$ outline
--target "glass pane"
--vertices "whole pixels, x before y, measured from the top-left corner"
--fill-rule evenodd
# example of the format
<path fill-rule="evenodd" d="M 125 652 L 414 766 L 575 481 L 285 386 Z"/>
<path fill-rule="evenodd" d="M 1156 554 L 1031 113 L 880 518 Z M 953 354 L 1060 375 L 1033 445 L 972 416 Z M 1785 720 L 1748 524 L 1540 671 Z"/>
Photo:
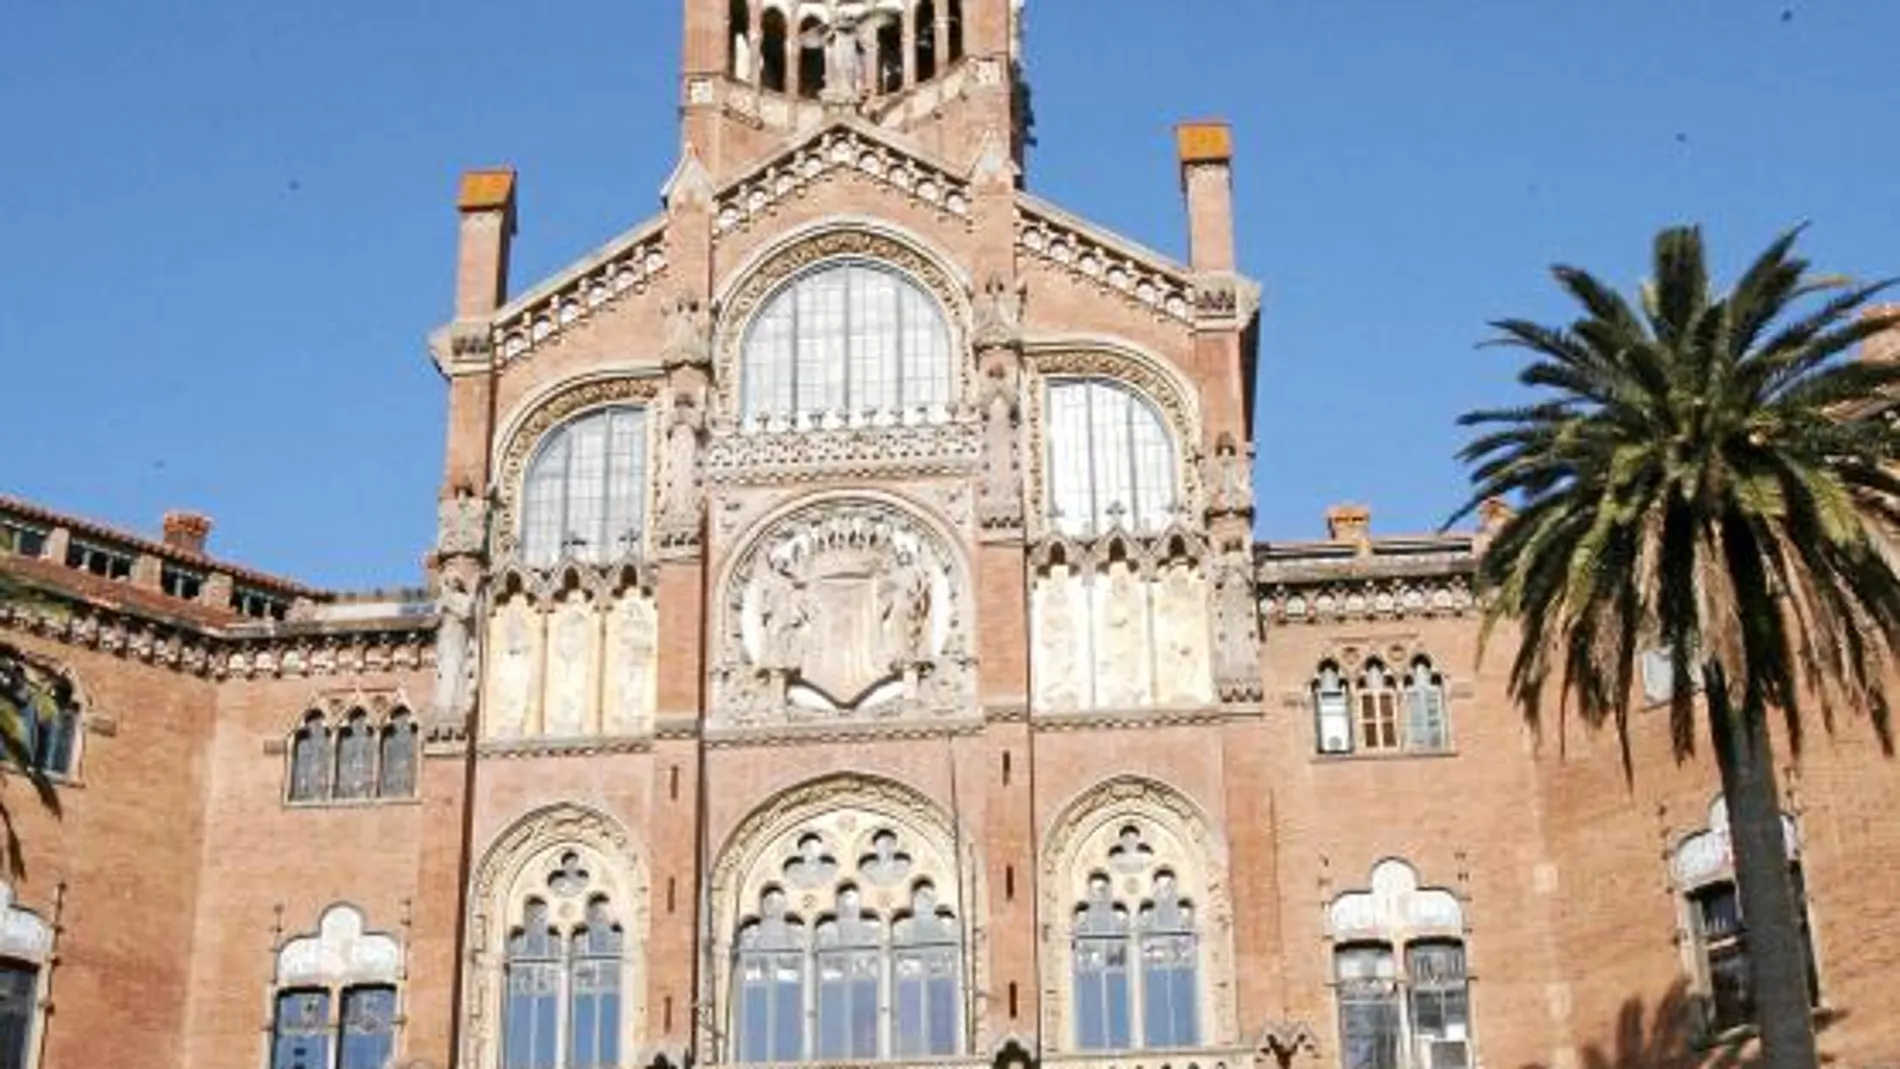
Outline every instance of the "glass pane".
<path fill-rule="evenodd" d="M 1395 963 L 1390 948 L 1380 946 L 1343 947 L 1335 953 L 1335 970 L 1340 1017 L 1342 1061 L 1344 1069 L 1398 1069 L 1400 1041 L 1400 1012 Z"/>
<path fill-rule="evenodd" d="M 583 560 L 604 560 L 611 552 L 611 540 L 606 528 L 607 428 L 602 417 L 580 419 L 569 428 L 570 452 L 566 488 L 567 507 L 561 535 L 561 549 Z"/>
<path fill-rule="evenodd" d="M 338 1069 L 385 1069 L 393 1053 L 394 1023 L 396 1007 L 395 991 L 392 987 L 346 987 L 342 997 L 342 1043 Z"/>
<path fill-rule="evenodd" d="M 338 738 L 337 771 L 335 793 L 338 798 L 355 799 L 367 798 L 371 795 L 375 784 L 375 757 L 376 743 L 365 716 L 358 714 L 351 718 Z"/>
<path fill-rule="evenodd" d="M 568 451 L 568 434 L 566 429 L 554 431 L 537 454 L 524 481 L 521 542 L 523 555 L 528 563 L 539 566 L 551 563 L 560 555 L 565 511 L 565 492 Z"/>
<path fill-rule="evenodd" d="M 776 300 L 755 319 L 745 347 L 743 374 L 744 408 L 747 414 L 788 415 L 794 409 L 792 366 L 794 321 L 793 304 L 788 300 Z"/>
<path fill-rule="evenodd" d="M 843 272 L 817 273 L 799 283 L 792 292 L 796 305 L 795 367 L 797 409 L 802 413 L 843 411 L 847 404 L 844 387 L 846 372 L 846 280 Z"/>
<path fill-rule="evenodd" d="M 1091 532 L 1095 521 L 1093 504 L 1094 490 L 1091 471 L 1087 384 L 1079 383 L 1059 383 L 1051 386 L 1048 393 L 1049 420 L 1048 441 L 1052 519 L 1059 530 L 1066 534 L 1082 535 Z"/>
<path fill-rule="evenodd" d="M 272 1053 L 272 1069 L 329 1069 L 330 1006 L 328 991 L 286 991 L 277 996 Z"/>
<path fill-rule="evenodd" d="M 36 1015 L 37 971 L 34 967 L 15 962 L 0 962 L 0 1069 L 25 1069 L 28 1043 Z"/>
<path fill-rule="evenodd" d="M 320 722 L 309 723 L 293 739 L 291 781 L 289 797 L 292 801 L 310 801 L 324 797 L 328 762 L 327 733 Z"/>
<path fill-rule="evenodd" d="M 392 717 L 383 737 L 378 794 L 383 797 L 408 797 L 413 795 L 415 789 L 416 734 L 413 721 L 404 713 Z"/>
<path fill-rule="evenodd" d="M 607 497 L 605 524 L 605 543 L 597 560 L 620 559 L 639 549 L 644 514 L 646 441 L 644 412 L 623 408 L 610 411 L 605 493 Z"/>
<path fill-rule="evenodd" d="M 853 413 L 873 409 L 884 411 L 899 407 L 899 283 L 896 277 L 881 271 L 854 268 L 849 271 L 850 299 L 849 317 L 851 394 L 850 403 Z"/>
<path fill-rule="evenodd" d="M 1723 1030 L 1750 1022 L 1753 1016 L 1753 1004 L 1747 953 L 1740 943 L 1709 951 L 1708 961 L 1712 1006 L 1717 1030 Z"/>

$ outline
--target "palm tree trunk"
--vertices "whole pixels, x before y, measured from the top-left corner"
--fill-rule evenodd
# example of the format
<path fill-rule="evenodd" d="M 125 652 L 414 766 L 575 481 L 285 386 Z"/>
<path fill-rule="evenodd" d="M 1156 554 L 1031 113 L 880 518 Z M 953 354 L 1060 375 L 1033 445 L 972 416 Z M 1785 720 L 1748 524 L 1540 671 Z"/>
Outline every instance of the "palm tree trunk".
<path fill-rule="evenodd" d="M 1706 672 L 1709 722 L 1727 808 L 1735 872 L 1746 935 L 1755 1020 L 1761 1040 L 1761 1069 L 1817 1069 L 1818 1057 L 1810 999 L 1807 950 L 1802 933 L 1781 816 L 1772 748 L 1765 709 L 1758 698 L 1745 698 L 1740 709 L 1734 707 L 1719 666 L 1711 662 Z"/>

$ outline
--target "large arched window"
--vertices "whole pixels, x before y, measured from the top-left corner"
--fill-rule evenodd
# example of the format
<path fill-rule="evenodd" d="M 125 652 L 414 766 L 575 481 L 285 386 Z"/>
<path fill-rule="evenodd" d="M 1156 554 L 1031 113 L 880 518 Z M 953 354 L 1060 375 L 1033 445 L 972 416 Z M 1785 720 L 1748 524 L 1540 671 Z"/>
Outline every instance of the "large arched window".
<path fill-rule="evenodd" d="M 847 262 L 826 266 L 797 277 L 765 303 L 747 331 L 742 357 L 742 405 L 746 416 L 783 417 L 897 412 L 948 403 L 951 390 L 950 332 L 938 304 L 922 288 L 900 273 L 865 262 Z"/>
<path fill-rule="evenodd" d="M 1199 1045 L 1199 952 L 1191 905 L 1181 899 L 1173 871 L 1161 869 L 1153 873 L 1148 901 L 1140 905 L 1137 922 L 1130 924 L 1130 905 L 1117 897 L 1106 871 L 1091 876 L 1087 899 L 1076 907 L 1073 937 L 1075 1044 L 1079 1050 L 1174 1049 Z M 1152 855 L 1135 826 L 1124 829 L 1124 853 L 1114 855 L 1116 865 L 1131 874 L 1147 866 Z"/>
<path fill-rule="evenodd" d="M 589 412 L 550 432 L 537 450 L 527 470 L 522 489 L 521 553 L 530 565 L 545 566 L 565 555 L 602 564 L 632 553 L 640 547 L 644 517 L 647 438 L 645 411 L 639 407 L 615 406 Z"/>
<path fill-rule="evenodd" d="M 322 714 L 314 711 L 306 715 L 303 726 L 294 734 L 291 743 L 291 764 L 287 797 L 292 802 L 316 801 L 327 797 L 329 788 L 330 736 Z"/>
<path fill-rule="evenodd" d="M 1061 533 L 1090 537 L 1117 528 L 1137 532 L 1160 530 L 1171 520 L 1177 500 L 1173 446 L 1161 417 L 1152 404 L 1127 387 L 1107 379 L 1088 378 L 1051 381 L 1047 391 L 1048 495 L 1052 522 Z"/>

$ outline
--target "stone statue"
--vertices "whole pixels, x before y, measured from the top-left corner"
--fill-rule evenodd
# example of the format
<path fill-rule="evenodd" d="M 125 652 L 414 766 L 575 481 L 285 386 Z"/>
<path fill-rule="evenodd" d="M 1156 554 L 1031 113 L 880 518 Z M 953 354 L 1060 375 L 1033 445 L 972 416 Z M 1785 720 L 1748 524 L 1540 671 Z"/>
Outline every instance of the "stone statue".
<path fill-rule="evenodd" d="M 1099 706 L 1123 708 L 1147 705 L 1147 674 L 1148 661 L 1145 628 L 1146 610 L 1143 587 L 1127 563 L 1120 561 L 1111 564 L 1102 606 L 1100 643 L 1097 659 Z"/>
<path fill-rule="evenodd" d="M 1017 369 L 1012 361 L 998 361 L 988 368 L 982 383 L 983 414 L 984 470 L 979 496 L 979 511 L 984 525 L 992 527 L 1013 527 L 1020 524 L 1022 507 L 1020 459 L 1018 453 L 1017 431 L 1020 417 Z"/>
<path fill-rule="evenodd" d="M 1209 510 L 1218 514 L 1237 514 L 1249 512 L 1253 509 L 1252 473 L 1250 461 L 1238 448 L 1230 436 L 1222 435 L 1212 456 L 1205 458 L 1203 465 L 1203 478 L 1208 490 Z"/>
<path fill-rule="evenodd" d="M 476 599 L 466 580 L 456 573 L 444 577 L 438 600 L 439 623 L 436 638 L 436 674 L 433 707 L 436 716 L 449 719 L 465 716 L 471 705 L 474 664 L 473 630 Z"/>
<path fill-rule="evenodd" d="M 697 299 L 682 293 L 665 312 L 663 321 L 661 354 L 663 364 L 670 366 L 705 366 L 711 362 L 711 314 Z"/>
<path fill-rule="evenodd" d="M 636 591 L 628 591 L 621 598 L 614 612 L 614 667 L 616 688 L 613 703 L 608 712 L 606 730 L 608 734 L 632 734 L 643 730 L 650 721 L 652 689 L 657 628 L 653 609 L 647 598 Z"/>
<path fill-rule="evenodd" d="M 1043 581 L 1037 623 L 1036 659 L 1034 664 L 1037 698 L 1044 708 L 1055 710 L 1073 709 L 1081 704 L 1078 648 L 1082 639 L 1071 600 L 1073 580 L 1066 565 L 1056 565 Z"/>
<path fill-rule="evenodd" d="M 670 526 L 685 525 L 697 517 L 698 456 L 705 417 L 692 393 L 682 392 L 675 397 L 666 439 L 660 507 L 662 522 Z"/>
<path fill-rule="evenodd" d="M 549 684 L 544 733 L 556 737 L 573 737 L 586 733 L 588 708 L 594 680 L 593 615 L 584 596 L 571 591 L 552 615 L 550 622 Z"/>
<path fill-rule="evenodd" d="M 1244 552 L 1236 552 L 1220 563 L 1216 570 L 1216 589 L 1213 603 L 1215 614 L 1215 668 L 1218 685 L 1223 697 L 1258 696 L 1263 685 L 1259 677 L 1259 631 L 1258 606 L 1250 560 Z"/>
<path fill-rule="evenodd" d="M 999 274 L 991 274 L 973 304 L 973 320 L 972 343 L 976 350 L 1014 346 L 1020 342 L 1027 283 L 1018 280 L 1013 284 Z"/>
<path fill-rule="evenodd" d="M 486 518 L 485 504 L 467 483 L 457 483 L 451 496 L 440 501 L 438 508 L 438 530 L 437 553 L 442 557 L 479 553 L 483 548 Z"/>
<path fill-rule="evenodd" d="M 882 607 L 881 611 L 885 648 L 894 662 L 905 665 L 918 663 L 930 659 L 933 590 L 932 577 L 914 549 L 900 548 L 896 554 L 893 567 L 880 578 Z"/>
<path fill-rule="evenodd" d="M 495 618 L 494 662 L 491 670 L 493 706 L 490 711 L 489 734 L 501 737 L 517 737 L 524 733 L 531 706 L 535 672 L 534 657 L 534 638 L 535 614 L 528 605 L 526 596 L 518 593 L 505 604 Z"/>
<path fill-rule="evenodd" d="M 788 555 L 770 560 L 758 588 L 758 609 L 762 635 L 761 664 L 766 668 L 792 670 L 803 664 L 810 632 L 816 617 L 816 607 L 807 586 L 796 573 L 793 561 Z"/>

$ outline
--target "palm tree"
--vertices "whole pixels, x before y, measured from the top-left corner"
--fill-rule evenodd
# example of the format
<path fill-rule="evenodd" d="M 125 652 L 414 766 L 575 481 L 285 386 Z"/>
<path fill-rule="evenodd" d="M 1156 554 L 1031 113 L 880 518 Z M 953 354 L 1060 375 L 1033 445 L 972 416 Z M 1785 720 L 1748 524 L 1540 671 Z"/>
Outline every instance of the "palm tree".
<path fill-rule="evenodd" d="M 41 804 L 56 815 L 60 811 L 57 793 L 45 770 L 35 761 L 30 740 L 38 734 L 33 728 L 46 728 L 58 714 L 58 671 L 41 659 L 13 645 L 0 640 L 0 761 L 25 775 Z M 24 875 L 22 847 L 10 809 L 0 802 L 0 849 L 4 850 L 9 873 L 16 878 Z M 30 595 L 11 577 L 0 571 L 0 604 L 27 599 Z"/>
<path fill-rule="evenodd" d="M 1862 310 L 1885 287 L 1816 276 L 1791 252 L 1800 230 L 1784 234 L 1759 256 L 1725 295 L 1713 292 L 1698 228 L 1667 228 L 1654 239 L 1652 277 L 1634 304 L 1583 270 L 1558 265 L 1554 278 L 1583 311 L 1568 327 L 1503 319 L 1492 342 L 1531 354 L 1518 379 L 1537 394 L 1524 406 L 1470 412 L 1460 423 L 1480 430 L 1459 456 L 1470 468 L 1475 492 L 1460 517 L 1493 499 L 1517 503 L 1482 557 L 1478 578 L 1487 595 L 1486 635 L 1504 618 L 1522 632 L 1509 677 L 1511 693 L 1535 727 L 1545 690 L 1595 725 L 1613 724 L 1620 737 L 1625 775 L 1632 775 L 1627 722 L 1639 649 L 1665 650 L 1675 681 L 1669 711 L 1677 761 L 1692 756 L 1698 731 L 1696 688 L 1729 809 L 1737 882 L 1748 931 L 1754 1013 L 1767 1069 L 1812 1069 L 1817 1063 L 1803 943 L 1781 821 L 1770 725 L 1777 713 L 1798 755 L 1807 701 L 1819 701 L 1828 728 L 1839 706 L 1865 711 L 1891 754 L 1889 711 L 1881 690 L 1900 636 L 1900 582 L 1890 533 L 1900 529 L 1900 429 L 1873 412 L 1900 382 L 1900 363 L 1851 359 L 1858 344 L 1900 322 L 1900 312 Z"/>

